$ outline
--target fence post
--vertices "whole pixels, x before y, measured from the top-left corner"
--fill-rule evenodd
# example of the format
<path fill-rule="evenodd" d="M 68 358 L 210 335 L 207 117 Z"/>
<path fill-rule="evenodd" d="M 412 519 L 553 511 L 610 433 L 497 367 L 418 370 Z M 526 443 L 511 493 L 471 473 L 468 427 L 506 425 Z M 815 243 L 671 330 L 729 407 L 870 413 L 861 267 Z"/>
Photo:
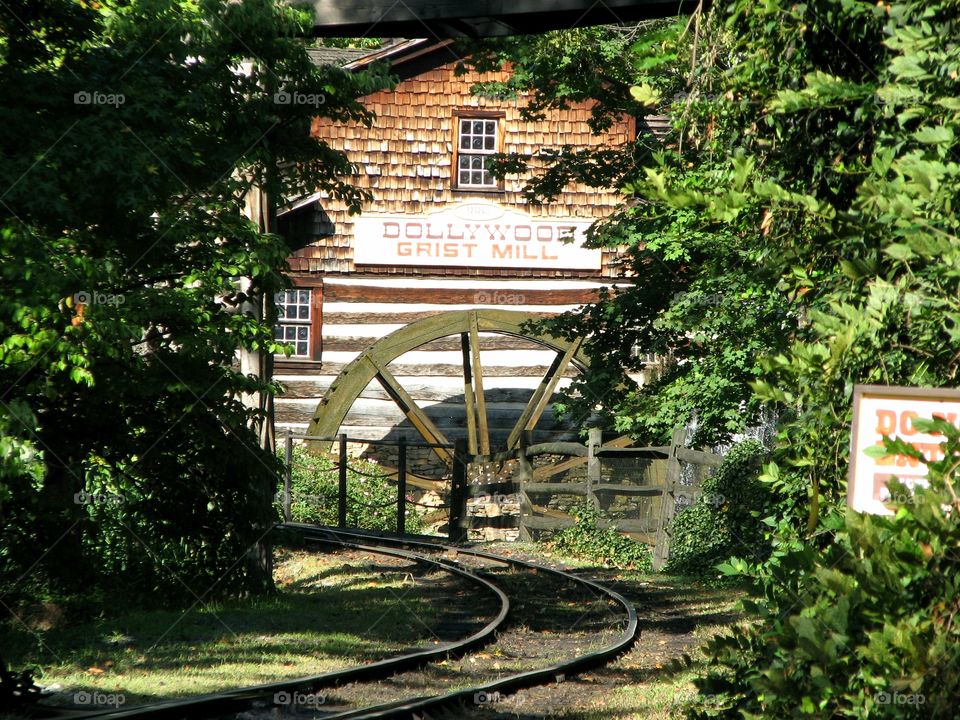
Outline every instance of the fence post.
<path fill-rule="evenodd" d="M 398 449 L 397 492 L 397 531 L 400 535 L 405 533 L 406 475 L 406 439 L 402 435 L 399 440 Z"/>
<path fill-rule="evenodd" d="M 284 483 L 283 506 L 283 513 L 285 522 L 291 522 L 292 518 L 291 502 L 292 471 L 293 453 L 293 444 L 292 431 L 288 428 L 285 433 L 285 464 Z"/>
<path fill-rule="evenodd" d="M 519 507 L 518 528 L 519 540 L 527 542 L 533 540 L 530 531 L 524 523 L 524 518 L 532 516 L 533 512 L 532 502 L 527 494 L 526 485 L 533 481 L 533 465 L 526 453 L 532 436 L 532 431 L 525 430 L 520 433 L 517 450 L 518 470 L 518 483 L 517 494 Z"/>
<path fill-rule="evenodd" d="M 463 525 L 466 512 L 467 488 L 467 464 L 466 460 L 467 446 L 465 439 L 456 439 L 455 443 L 450 496 L 450 505 L 448 525 L 449 538 L 451 542 L 461 542 L 466 539 L 466 533 Z"/>
<path fill-rule="evenodd" d="M 677 451 L 684 446 L 686 438 L 686 428 L 679 427 L 674 430 L 672 438 L 670 453 L 667 461 L 666 488 L 661 495 L 661 503 L 652 564 L 654 571 L 660 571 L 669 557 L 670 527 L 675 514 L 676 496 L 676 488 L 679 484 L 681 472 L 680 460 L 677 456 Z"/>
<path fill-rule="evenodd" d="M 347 435 L 342 433 L 338 435 L 339 441 L 339 464 L 338 468 L 339 476 L 338 503 L 338 525 L 341 529 L 346 527 L 347 509 Z"/>
<path fill-rule="evenodd" d="M 594 492 L 594 486 L 600 483 L 601 479 L 601 469 L 600 460 L 596 455 L 596 450 L 602 443 L 602 429 L 598 427 L 592 427 L 588 429 L 588 441 L 587 443 L 588 455 L 586 481 L 586 499 L 593 504 L 595 508 L 600 509 L 600 504 Z"/>

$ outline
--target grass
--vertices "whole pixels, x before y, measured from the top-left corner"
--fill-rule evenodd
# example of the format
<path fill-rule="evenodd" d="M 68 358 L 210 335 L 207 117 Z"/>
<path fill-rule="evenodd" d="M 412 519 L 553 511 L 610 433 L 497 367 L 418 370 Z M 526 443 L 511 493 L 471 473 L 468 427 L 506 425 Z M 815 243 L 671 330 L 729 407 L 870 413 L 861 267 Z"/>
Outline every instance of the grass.
<path fill-rule="evenodd" d="M 21 624 L 6 623 L 0 636 L 7 661 L 16 668 L 35 666 L 38 685 L 62 685 L 62 691 L 50 699 L 51 704 L 72 704 L 74 692 L 122 694 L 126 706 L 151 700 L 199 694 L 323 672 L 399 653 L 433 638 L 416 615 L 429 616 L 430 601 L 420 595 L 396 566 L 348 566 L 336 555 L 287 552 L 278 557 L 276 576 L 280 592 L 275 597 L 250 601 L 198 606 L 190 611 L 106 612 L 102 618 L 72 626 L 30 631 Z"/>
<path fill-rule="evenodd" d="M 668 655 L 677 657 L 676 646 L 671 643 L 668 632 L 647 631 L 642 635 L 640 645 L 618 664 L 633 679 L 629 682 L 619 685 L 603 700 L 601 705 L 570 716 L 579 720 L 673 720 L 685 717 L 684 711 L 698 695 L 692 680 L 703 672 L 706 662 L 702 649 L 704 641 L 730 627 L 728 618 L 736 615 L 736 602 L 742 596 L 738 590 L 728 587 L 703 588 L 689 578 L 651 577 L 651 581 L 676 589 L 675 601 L 697 624 L 688 637 L 689 645 L 685 650 L 692 662 L 688 665 L 672 662 Z M 666 651 L 661 655 L 656 651 L 662 647 Z M 651 643 L 652 647 L 644 648 L 644 642 Z"/>

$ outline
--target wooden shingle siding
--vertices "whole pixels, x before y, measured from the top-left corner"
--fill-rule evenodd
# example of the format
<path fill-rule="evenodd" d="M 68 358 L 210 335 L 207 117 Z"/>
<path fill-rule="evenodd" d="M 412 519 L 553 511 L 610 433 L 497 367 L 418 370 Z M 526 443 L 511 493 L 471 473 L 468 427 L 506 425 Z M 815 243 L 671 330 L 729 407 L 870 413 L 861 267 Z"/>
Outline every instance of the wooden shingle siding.
<path fill-rule="evenodd" d="M 481 198 L 525 211 L 535 218 L 573 217 L 590 220 L 607 216 L 620 200 L 616 192 L 575 185 L 566 188 L 555 201 L 541 206 L 529 205 L 521 193 L 526 177 L 507 177 L 503 191 L 459 190 L 452 188 L 456 114 L 474 111 L 502 112 L 502 148 L 504 152 L 535 153 L 542 149 L 615 147 L 632 140 L 636 131 L 634 119 L 625 117 L 602 136 L 593 135 L 588 125 L 591 102 L 573 104 L 569 109 L 551 111 L 543 121 L 525 122 L 519 117 L 524 98 L 510 102 L 470 95 L 470 87 L 479 81 L 505 81 L 507 73 L 469 73 L 458 78 L 454 72 L 454 61 L 400 82 L 394 91 L 380 91 L 362 100 L 378 116 L 372 128 L 317 119 L 313 127 L 314 136 L 346 151 L 358 171 L 351 181 L 375 195 L 366 211 L 421 215 L 460 201 Z M 369 274 L 435 274 L 498 277 L 553 277 L 558 278 L 599 277 L 597 272 L 578 270 L 526 271 L 508 268 L 433 268 L 366 266 L 359 268 L 353 263 L 352 244 L 353 217 L 329 198 L 321 200 L 335 230 L 332 235 L 296 252 L 290 261 L 293 272 L 351 273 L 360 270 Z M 611 253 L 606 251 L 600 276 L 614 277 L 618 272 Z"/>

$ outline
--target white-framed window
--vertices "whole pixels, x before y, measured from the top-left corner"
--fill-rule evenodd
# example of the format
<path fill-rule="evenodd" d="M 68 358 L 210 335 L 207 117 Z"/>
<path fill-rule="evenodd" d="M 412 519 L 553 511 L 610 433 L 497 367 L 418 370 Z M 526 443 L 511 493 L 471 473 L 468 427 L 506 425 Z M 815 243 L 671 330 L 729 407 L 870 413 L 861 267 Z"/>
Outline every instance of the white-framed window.
<path fill-rule="evenodd" d="M 498 152 L 498 146 L 500 128 L 498 118 L 460 117 L 458 121 L 458 131 L 457 146 L 458 150 L 457 175 L 457 188 L 496 188 L 499 182 L 490 172 L 488 164 L 490 157 Z"/>
<path fill-rule="evenodd" d="M 312 301 L 310 289 L 297 288 L 278 292 L 275 296 L 275 303 L 278 315 L 278 321 L 274 328 L 275 341 L 290 345 L 293 349 L 293 357 L 309 357 L 311 353 L 311 333 L 312 315 L 311 311 Z"/>

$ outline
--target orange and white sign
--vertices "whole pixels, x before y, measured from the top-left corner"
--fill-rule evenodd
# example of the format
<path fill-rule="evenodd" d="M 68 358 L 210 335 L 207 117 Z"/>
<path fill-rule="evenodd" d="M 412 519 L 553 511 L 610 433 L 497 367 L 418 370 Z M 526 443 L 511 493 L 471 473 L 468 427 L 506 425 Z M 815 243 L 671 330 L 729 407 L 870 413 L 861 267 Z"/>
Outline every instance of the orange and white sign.
<path fill-rule="evenodd" d="M 586 231 L 593 220 L 540 218 L 488 201 L 468 201 L 425 215 L 364 214 L 354 221 L 354 262 L 360 265 L 452 266 L 599 270 L 601 266 L 601 250 L 582 247 Z"/>
<path fill-rule="evenodd" d="M 855 385 L 848 490 L 848 505 L 856 510 L 876 514 L 893 514 L 885 502 L 891 499 L 887 481 L 894 476 L 906 486 L 926 485 L 927 468 L 925 464 L 914 458 L 901 455 L 873 458 L 864 453 L 869 447 L 882 446 L 884 436 L 901 439 L 911 444 L 932 462 L 943 458 L 942 435 L 922 432 L 913 425 L 914 419 L 942 418 L 960 428 L 960 390 L 869 385 Z"/>

